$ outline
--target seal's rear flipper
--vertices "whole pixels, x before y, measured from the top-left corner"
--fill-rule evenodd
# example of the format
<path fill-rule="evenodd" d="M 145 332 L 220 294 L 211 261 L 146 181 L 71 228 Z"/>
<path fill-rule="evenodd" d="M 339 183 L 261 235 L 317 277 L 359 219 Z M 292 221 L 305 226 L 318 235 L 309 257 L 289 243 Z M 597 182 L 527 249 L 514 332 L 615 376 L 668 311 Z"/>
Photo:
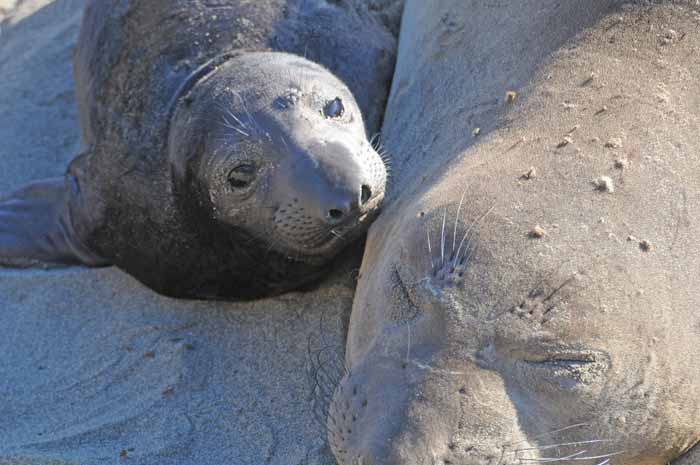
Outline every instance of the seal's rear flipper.
<path fill-rule="evenodd" d="M 88 250 L 77 237 L 70 220 L 67 207 L 70 195 L 65 184 L 65 179 L 61 177 L 34 182 L 7 197 L 0 198 L 0 265 L 25 267 L 34 266 L 83 264 L 90 266 L 97 266 L 106 264 L 103 260 Z"/>

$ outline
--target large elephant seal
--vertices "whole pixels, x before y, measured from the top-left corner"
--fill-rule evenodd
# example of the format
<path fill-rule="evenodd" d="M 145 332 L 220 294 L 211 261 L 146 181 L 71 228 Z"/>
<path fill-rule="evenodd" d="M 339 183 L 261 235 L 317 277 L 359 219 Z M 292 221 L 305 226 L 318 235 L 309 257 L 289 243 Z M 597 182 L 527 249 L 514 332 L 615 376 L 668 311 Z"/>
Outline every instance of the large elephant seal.
<path fill-rule="evenodd" d="M 367 228 L 383 199 L 386 174 L 384 163 L 365 135 L 377 129 L 393 69 L 394 38 L 364 3 L 286 0 L 193 2 L 184 0 L 94 1 L 87 4 L 75 61 L 75 75 L 84 149 L 61 178 L 35 182 L 0 202 L 0 262 L 11 265 L 41 263 L 114 264 L 161 293 L 181 297 L 246 299 L 279 293 L 316 279 L 338 252 Z"/>
<path fill-rule="evenodd" d="M 700 311 L 700 96 L 700 15 L 687 3 L 560 2 L 553 0 L 506 2 L 420 1 L 407 1 L 395 76 L 384 128 L 384 138 L 395 150 L 396 185 L 404 186 L 370 230 L 350 324 L 345 375 L 336 390 L 328 418 L 329 441 L 340 465 L 520 465 L 548 463 L 663 465 L 687 452 L 700 438 Z"/>

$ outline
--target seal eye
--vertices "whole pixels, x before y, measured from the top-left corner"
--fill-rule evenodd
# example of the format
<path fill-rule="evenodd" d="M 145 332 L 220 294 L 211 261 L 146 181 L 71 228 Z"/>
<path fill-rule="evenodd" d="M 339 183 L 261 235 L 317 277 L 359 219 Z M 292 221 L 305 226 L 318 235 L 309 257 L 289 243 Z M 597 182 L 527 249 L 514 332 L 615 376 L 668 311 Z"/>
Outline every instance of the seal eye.
<path fill-rule="evenodd" d="M 553 384 L 556 388 L 571 391 L 584 386 L 591 386 L 602 382 L 611 365 L 610 357 L 605 353 L 593 350 L 555 349 L 548 348 L 531 354 L 526 352 L 521 360 L 521 369 L 526 376 L 536 376 Z"/>
<path fill-rule="evenodd" d="M 251 162 L 245 162 L 238 165 L 231 170 L 228 175 L 228 181 L 231 187 L 235 189 L 243 189 L 249 186 L 256 178 L 257 170 L 255 164 Z"/>
<path fill-rule="evenodd" d="M 326 118 L 331 118 L 333 119 L 342 117 L 345 113 L 345 109 L 341 99 L 337 96 L 335 99 L 327 103 L 324 109 L 324 114 Z"/>

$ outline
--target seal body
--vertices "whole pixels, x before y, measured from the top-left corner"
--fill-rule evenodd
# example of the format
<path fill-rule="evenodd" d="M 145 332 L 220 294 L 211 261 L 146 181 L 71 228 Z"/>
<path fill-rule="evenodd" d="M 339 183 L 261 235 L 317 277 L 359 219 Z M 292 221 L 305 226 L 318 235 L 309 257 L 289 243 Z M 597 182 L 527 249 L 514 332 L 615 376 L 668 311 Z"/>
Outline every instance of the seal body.
<path fill-rule="evenodd" d="M 329 441 L 340 465 L 516 464 L 548 462 L 635 465 L 662 465 L 684 455 L 700 438 L 700 367 L 697 362 L 700 251 L 698 244 L 700 206 L 699 153 L 700 106 L 695 90 L 700 84 L 698 11 L 687 4 L 628 5 L 619 9 L 616 2 L 565 3 L 542 0 L 494 5 L 448 1 L 407 3 L 395 76 L 383 137 L 395 149 L 396 185 L 413 187 L 392 192 L 390 206 L 371 227 L 350 323 L 344 376 L 336 389 L 328 414 Z M 415 108 L 434 108 L 429 115 L 416 113 Z"/>
<path fill-rule="evenodd" d="M 84 148 L 70 165 L 65 178 L 38 182 L 5 199 L 0 206 L 6 220 L 0 221 L 0 256 L 5 264 L 59 263 L 114 264 L 161 293 L 181 297 L 246 299 L 279 293 L 315 280 L 335 255 L 365 230 L 383 199 L 386 174 L 382 160 L 367 139 L 367 132 L 377 130 L 393 68 L 395 39 L 361 1 L 340 4 L 300 1 L 148 1 L 88 2 L 75 59 L 76 90 Z"/>

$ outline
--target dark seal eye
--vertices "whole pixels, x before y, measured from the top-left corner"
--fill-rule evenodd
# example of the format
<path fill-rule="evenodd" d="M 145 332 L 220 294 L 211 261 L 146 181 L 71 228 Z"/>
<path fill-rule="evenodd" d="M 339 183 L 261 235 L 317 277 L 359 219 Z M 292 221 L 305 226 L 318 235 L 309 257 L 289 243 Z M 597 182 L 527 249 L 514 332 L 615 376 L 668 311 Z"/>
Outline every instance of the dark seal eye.
<path fill-rule="evenodd" d="M 345 109 L 342 100 L 337 96 L 335 99 L 327 103 L 324 109 L 324 113 L 325 117 L 330 118 L 339 118 L 343 116 L 345 112 Z"/>
<path fill-rule="evenodd" d="M 238 165 L 231 170 L 228 175 L 228 183 L 235 189 L 243 189 L 247 187 L 256 179 L 257 170 L 255 164 L 251 162 L 245 162 Z"/>

